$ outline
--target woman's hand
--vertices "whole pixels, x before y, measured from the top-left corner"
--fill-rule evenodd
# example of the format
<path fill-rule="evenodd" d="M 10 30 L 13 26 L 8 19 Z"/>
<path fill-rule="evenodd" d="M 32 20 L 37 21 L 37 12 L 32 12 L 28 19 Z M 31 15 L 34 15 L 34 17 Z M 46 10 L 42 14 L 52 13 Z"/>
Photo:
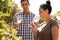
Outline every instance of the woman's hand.
<path fill-rule="evenodd" d="M 30 22 L 30 27 L 34 29 L 35 30 L 37 30 L 37 26 L 36 23 L 35 25 L 33 21 L 31 24 Z"/>
<path fill-rule="evenodd" d="M 31 28 L 33 28 L 34 34 L 34 36 L 35 40 L 38 40 L 38 34 L 37 25 L 32 22 L 30 25 Z"/>

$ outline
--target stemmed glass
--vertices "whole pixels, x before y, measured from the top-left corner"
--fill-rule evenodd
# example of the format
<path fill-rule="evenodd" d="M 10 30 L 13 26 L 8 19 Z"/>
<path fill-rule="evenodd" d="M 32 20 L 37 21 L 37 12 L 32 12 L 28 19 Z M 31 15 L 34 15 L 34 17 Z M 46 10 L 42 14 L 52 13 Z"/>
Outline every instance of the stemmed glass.
<path fill-rule="evenodd" d="M 22 18 L 19 14 L 17 17 L 17 23 L 21 23 L 22 22 Z"/>
<path fill-rule="evenodd" d="M 37 29 L 40 33 L 42 29 L 46 26 L 46 22 L 43 22 L 45 21 L 41 18 L 39 17 L 41 16 L 35 16 L 33 19 L 33 23 L 37 23 L 37 27 L 38 25 Z M 39 24 L 39 22 L 40 22 L 40 23 Z"/>
<path fill-rule="evenodd" d="M 32 22 L 38 23 L 38 22 L 40 18 L 40 16 L 36 16 L 34 17 Z"/>

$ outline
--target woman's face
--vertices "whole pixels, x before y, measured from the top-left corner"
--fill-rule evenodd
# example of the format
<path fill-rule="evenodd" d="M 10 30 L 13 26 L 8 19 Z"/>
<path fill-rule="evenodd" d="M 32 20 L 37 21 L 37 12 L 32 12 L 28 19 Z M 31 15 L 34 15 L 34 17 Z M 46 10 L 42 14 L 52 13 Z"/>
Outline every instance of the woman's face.
<path fill-rule="evenodd" d="M 43 8 L 39 8 L 39 13 L 40 17 L 44 19 L 47 15 L 47 11 L 49 10 L 44 10 Z"/>

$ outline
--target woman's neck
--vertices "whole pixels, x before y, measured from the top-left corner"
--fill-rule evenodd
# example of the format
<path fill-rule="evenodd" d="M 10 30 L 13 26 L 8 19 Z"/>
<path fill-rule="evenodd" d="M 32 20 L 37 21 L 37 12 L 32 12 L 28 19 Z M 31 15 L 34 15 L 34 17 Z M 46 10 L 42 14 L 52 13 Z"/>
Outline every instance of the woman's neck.
<path fill-rule="evenodd" d="M 47 24 L 51 19 L 50 16 L 49 16 L 45 18 L 44 20 Z"/>

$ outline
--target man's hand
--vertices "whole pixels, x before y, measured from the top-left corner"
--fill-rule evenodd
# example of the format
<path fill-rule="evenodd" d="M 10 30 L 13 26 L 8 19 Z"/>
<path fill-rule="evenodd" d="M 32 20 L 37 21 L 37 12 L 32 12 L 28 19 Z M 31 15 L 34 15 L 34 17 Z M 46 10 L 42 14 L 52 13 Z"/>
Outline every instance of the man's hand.
<path fill-rule="evenodd" d="M 15 22 L 14 23 L 14 28 L 18 28 L 20 26 L 19 23 Z"/>

